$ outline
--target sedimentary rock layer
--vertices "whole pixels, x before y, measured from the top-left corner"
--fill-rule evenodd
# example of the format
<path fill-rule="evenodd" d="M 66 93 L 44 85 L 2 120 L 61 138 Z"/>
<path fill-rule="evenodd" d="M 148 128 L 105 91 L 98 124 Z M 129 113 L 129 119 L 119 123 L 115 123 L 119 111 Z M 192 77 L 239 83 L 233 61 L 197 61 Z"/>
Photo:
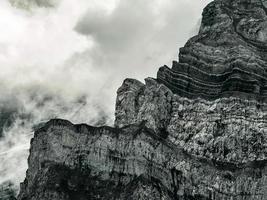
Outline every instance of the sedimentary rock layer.
<path fill-rule="evenodd" d="M 74 125 L 64 120 L 51 120 L 41 129 L 37 131 L 31 143 L 32 147 L 29 159 L 29 168 L 27 172 L 27 178 L 22 186 L 19 198 L 23 200 L 71 199 L 75 200 L 88 199 L 249 199 L 253 194 L 253 199 L 263 199 L 267 194 L 265 188 L 267 181 L 265 165 L 257 165 L 253 162 L 237 168 L 227 164 L 198 158 L 186 153 L 175 144 L 159 136 L 152 130 L 142 124 L 136 125 L 130 125 L 121 129 L 105 127 L 96 128 L 85 125 Z"/>
<path fill-rule="evenodd" d="M 185 152 L 196 156 L 227 163 L 231 163 L 234 165 L 242 165 L 253 161 L 265 162 L 267 158 L 267 104 L 259 102 L 255 100 L 248 100 L 234 97 L 222 98 L 212 101 L 208 101 L 204 99 L 191 99 L 177 95 L 164 85 L 151 78 L 147 78 L 145 85 L 135 80 L 129 79 L 125 80 L 118 92 L 116 107 L 116 116 L 115 125 L 118 127 L 123 127 L 129 124 L 142 122 L 160 136 L 169 140 L 176 145 L 183 148 Z"/>
<path fill-rule="evenodd" d="M 174 62 L 171 69 L 166 66 L 162 67 L 158 73 L 157 79 L 172 89 L 173 92 L 192 98 L 201 97 L 207 99 L 216 99 L 216 98 L 233 96 L 256 99 L 265 101 L 267 96 L 267 79 L 266 73 L 267 59 L 266 55 L 267 51 L 267 3 L 260 0 L 216 0 L 208 5 L 204 10 L 201 27 L 198 35 L 190 39 L 184 47 L 180 49 L 179 62 Z"/>

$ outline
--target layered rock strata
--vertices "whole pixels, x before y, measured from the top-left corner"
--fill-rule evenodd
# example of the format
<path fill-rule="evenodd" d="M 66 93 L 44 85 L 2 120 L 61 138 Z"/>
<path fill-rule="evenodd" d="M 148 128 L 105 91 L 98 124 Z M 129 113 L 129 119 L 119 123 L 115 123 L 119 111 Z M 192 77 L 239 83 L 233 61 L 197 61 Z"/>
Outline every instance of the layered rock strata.
<path fill-rule="evenodd" d="M 170 141 L 174 144 L 183 148 L 185 152 L 196 156 L 231 164 L 236 166 L 243 165 L 249 162 L 255 161 L 265 162 L 267 155 L 267 103 L 260 103 L 255 100 L 247 100 L 234 97 L 222 98 L 212 101 L 208 101 L 200 98 L 196 99 L 189 99 L 173 93 L 169 88 L 153 79 L 147 78 L 145 84 L 129 79 L 125 80 L 118 93 L 116 108 L 116 119 L 115 123 L 117 127 L 123 127 L 128 124 L 145 122 L 145 125 L 153 130 L 157 135 Z"/>
<path fill-rule="evenodd" d="M 156 79 L 148 78 L 142 83 L 133 79 L 126 79 L 117 92 L 115 128 L 107 127 L 92 127 L 84 124 L 76 125 L 64 120 L 52 120 L 36 132 L 31 144 L 31 150 L 29 160 L 29 168 L 18 199 L 23 200 L 61 199 L 65 200 L 114 199 L 172 199 L 247 200 L 251 199 L 262 200 L 267 199 L 267 105 L 266 98 L 267 26 L 267 2 L 259 0 L 216 0 L 205 8 L 199 34 L 188 41 L 180 51 L 179 62 L 174 62 L 171 69 L 166 66 L 160 68 Z"/>
<path fill-rule="evenodd" d="M 21 188 L 19 199 L 25 200 L 70 199 L 76 200 L 89 199 L 252 199 L 263 199 L 267 195 L 265 187 L 267 183 L 266 170 L 265 165 L 253 162 L 237 167 L 214 161 L 199 158 L 186 153 L 178 146 L 167 140 L 160 137 L 152 130 L 141 124 L 127 126 L 121 129 L 106 127 L 95 128 L 84 124 L 74 125 L 64 120 L 52 120 L 36 132 L 35 136 L 31 143 L 32 147 L 29 159 L 29 168 L 26 179 Z"/>
<path fill-rule="evenodd" d="M 158 73 L 158 80 L 168 86 L 173 92 L 192 98 L 217 99 L 215 98 L 234 96 L 262 100 L 266 100 L 267 94 L 266 64 L 267 59 L 266 55 L 267 49 L 267 2 L 260 0 L 217 0 L 209 4 L 204 10 L 202 22 L 200 29 L 199 34 L 188 41 L 184 47 L 180 49 L 179 62 L 174 62 L 171 70 L 166 66 L 162 67 Z"/>

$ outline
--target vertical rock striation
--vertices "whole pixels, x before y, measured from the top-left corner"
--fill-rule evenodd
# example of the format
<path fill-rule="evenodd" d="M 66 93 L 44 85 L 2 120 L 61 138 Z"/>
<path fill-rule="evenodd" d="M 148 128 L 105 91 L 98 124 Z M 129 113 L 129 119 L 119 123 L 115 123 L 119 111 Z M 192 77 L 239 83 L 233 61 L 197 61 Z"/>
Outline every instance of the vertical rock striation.
<path fill-rule="evenodd" d="M 267 85 L 266 71 L 267 67 L 267 2 L 259 0 L 215 0 L 204 9 L 202 23 L 198 35 L 190 39 L 184 47 L 180 49 L 179 62 L 173 62 L 172 68 L 164 66 L 159 69 L 157 78 L 147 78 L 144 83 L 127 78 L 117 92 L 115 128 L 107 127 L 92 127 L 84 124 L 76 125 L 64 120 L 52 120 L 36 131 L 31 146 L 27 176 L 21 188 L 18 200 L 78 200 L 101 199 L 138 199 L 221 200 L 262 200 L 267 199 Z"/>

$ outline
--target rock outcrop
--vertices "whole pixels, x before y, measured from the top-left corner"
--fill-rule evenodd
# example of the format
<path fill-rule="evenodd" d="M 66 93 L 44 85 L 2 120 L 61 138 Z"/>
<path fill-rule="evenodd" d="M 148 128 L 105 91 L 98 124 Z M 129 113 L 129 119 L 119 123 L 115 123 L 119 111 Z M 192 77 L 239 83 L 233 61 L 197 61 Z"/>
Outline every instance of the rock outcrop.
<path fill-rule="evenodd" d="M 267 33 L 267 2 L 263 0 L 217 0 L 209 4 L 204 10 L 202 22 L 200 29 L 199 34 L 188 41 L 184 47 L 180 49 L 179 62 L 174 62 L 171 70 L 166 65 L 160 69 L 158 73 L 158 80 L 166 85 L 174 92 L 191 98 L 196 98 L 200 97 L 206 99 L 211 100 L 223 97 L 235 96 L 239 98 L 265 100 L 267 93 L 266 71 Z"/>
<path fill-rule="evenodd" d="M 14 188 L 13 184 L 9 182 L 3 182 L 5 183 L 1 183 L 0 186 L 0 200 L 16 200 L 16 191 L 12 188 Z"/>
<path fill-rule="evenodd" d="M 26 179 L 21 188 L 19 199 L 25 200 L 70 199 L 76 200 L 83 199 L 250 199 L 253 195 L 253 199 L 262 199 L 267 195 L 265 186 L 267 180 L 264 174 L 265 168 L 264 163 L 250 162 L 238 167 L 224 162 L 218 162 L 205 159 L 185 153 L 183 149 L 169 141 L 160 137 L 151 129 L 147 128 L 144 124 L 130 125 L 120 129 L 107 127 L 94 128 L 84 124 L 74 125 L 64 120 L 51 120 L 42 128 L 35 132 L 29 159 L 29 168 Z"/>
<path fill-rule="evenodd" d="M 117 92 L 115 127 L 92 127 L 84 124 L 76 125 L 64 120 L 52 120 L 36 131 L 31 146 L 27 176 L 21 188 L 18 200 L 35 200 L 54 199 L 61 200 L 118 199 L 165 199 L 250 200 L 262 200 L 267 199 L 267 105 L 266 99 L 267 91 L 266 71 L 267 63 L 267 2 L 259 0 L 215 0 L 205 8 L 199 34 L 189 40 L 180 51 L 179 62 L 174 62 L 171 69 L 166 66 L 160 68 L 156 79 L 148 77 L 144 83 L 127 78 Z"/>

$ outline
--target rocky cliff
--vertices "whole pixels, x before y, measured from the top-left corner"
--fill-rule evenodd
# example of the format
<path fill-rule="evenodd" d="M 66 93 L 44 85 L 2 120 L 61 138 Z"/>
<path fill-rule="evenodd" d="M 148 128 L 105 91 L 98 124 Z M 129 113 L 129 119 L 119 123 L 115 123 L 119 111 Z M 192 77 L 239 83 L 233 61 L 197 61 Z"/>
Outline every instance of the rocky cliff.
<path fill-rule="evenodd" d="M 266 70 L 267 54 L 267 2 L 259 0 L 215 0 L 205 8 L 199 34 L 189 40 L 180 51 L 179 62 L 174 62 L 171 69 L 166 66 L 160 68 L 156 79 L 148 77 L 144 83 L 131 79 L 126 79 L 118 91 L 115 116 L 115 127 L 93 127 L 83 124 L 75 125 L 68 121 L 57 119 L 51 120 L 36 132 L 31 144 L 30 156 L 28 160 L 29 168 L 18 198 L 22 200 L 78 200 L 101 199 L 186 199 L 232 200 L 267 199 L 267 106 L 266 102 L 267 88 Z"/>
<path fill-rule="evenodd" d="M 13 184 L 10 182 L 5 182 L 1 184 L 0 185 L 0 200 L 16 200 L 16 191 L 12 188 L 14 188 Z"/>

